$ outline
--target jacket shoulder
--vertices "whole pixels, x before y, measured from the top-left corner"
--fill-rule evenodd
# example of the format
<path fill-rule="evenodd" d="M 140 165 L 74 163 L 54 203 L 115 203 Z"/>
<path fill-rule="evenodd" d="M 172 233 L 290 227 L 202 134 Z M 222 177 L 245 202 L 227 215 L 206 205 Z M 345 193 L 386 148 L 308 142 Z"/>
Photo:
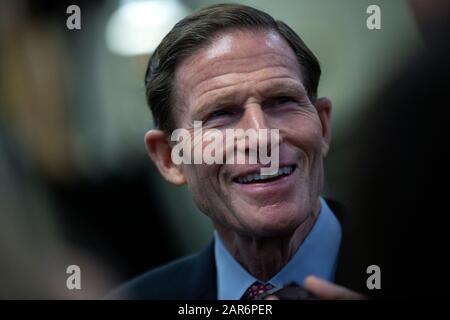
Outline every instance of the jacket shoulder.
<path fill-rule="evenodd" d="M 215 277 L 214 258 L 209 251 L 203 252 L 188 256 L 175 260 L 157 268 L 146 272 L 128 281 L 111 292 L 105 299 L 141 299 L 170 300 L 201 299 L 202 297 L 211 298 L 214 293 L 214 288 L 211 288 L 211 279 Z M 208 288 L 213 290 L 205 292 Z"/>

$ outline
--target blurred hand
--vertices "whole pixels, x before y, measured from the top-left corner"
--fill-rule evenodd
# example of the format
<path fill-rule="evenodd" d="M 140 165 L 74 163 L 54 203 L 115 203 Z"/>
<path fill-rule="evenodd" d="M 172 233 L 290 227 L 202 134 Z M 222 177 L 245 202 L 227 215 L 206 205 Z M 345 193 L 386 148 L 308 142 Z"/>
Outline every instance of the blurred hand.
<path fill-rule="evenodd" d="M 308 276 L 304 282 L 304 288 L 307 290 L 319 299 L 330 300 L 360 300 L 365 299 L 365 296 L 356 292 L 317 277 L 313 276 Z M 265 298 L 265 300 L 281 300 L 275 295 L 270 295 Z"/>
<path fill-rule="evenodd" d="M 361 294 L 351 290 L 344 287 L 314 276 L 308 276 L 304 282 L 304 287 L 320 299 L 333 300 L 361 300 L 366 298 Z"/>

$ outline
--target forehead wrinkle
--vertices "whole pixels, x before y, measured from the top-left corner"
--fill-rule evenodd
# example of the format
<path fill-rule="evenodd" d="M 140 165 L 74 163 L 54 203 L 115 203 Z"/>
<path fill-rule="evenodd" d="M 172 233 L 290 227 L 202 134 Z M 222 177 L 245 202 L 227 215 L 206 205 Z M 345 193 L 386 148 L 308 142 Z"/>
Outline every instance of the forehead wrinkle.
<path fill-rule="evenodd" d="M 206 93 L 224 89 L 238 85 L 241 86 L 250 82 L 257 82 L 255 83 L 277 78 L 291 78 L 301 82 L 303 82 L 301 72 L 294 72 L 285 65 L 283 64 L 274 64 L 254 70 L 251 72 L 242 72 L 230 74 L 231 73 L 221 74 L 212 78 L 206 78 L 199 83 L 189 85 L 189 88 L 184 87 L 183 93 L 187 93 L 189 98 L 188 104 L 192 106 L 193 112 L 197 111 L 199 105 L 203 105 L 203 103 L 198 103 L 194 104 L 194 100 L 201 100 Z M 258 74 L 255 77 L 254 74 Z"/>
<path fill-rule="evenodd" d="M 210 72 L 203 72 L 207 69 L 209 69 L 213 72 L 218 72 L 219 68 L 216 66 L 226 64 L 228 68 L 227 72 L 242 73 L 250 72 L 256 69 L 261 69 L 263 65 L 267 64 L 267 60 L 271 63 L 266 67 L 277 66 L 282 66 L 290 69 L 292 63 L 300 73 L 300 68 L 296 58 L 289 57 L 289 55 L 281 54 L 273 51 L 271 52 L 265 52 L 238 58 L 234 57 L 226 57 L 216 58 L 211 61 L 207 59 L 202 59 L 202 56 L 198 56 L 196 60 L 201 62 L 200 66 L 194 68 L 195 61 L 188 61 L 179 68 L 178 72 L 180 80 L 185 78 L 189 74 L 195 74 L 190 80 L 193 85 L 208 79 L 211 78 Z M 267 56 L 269 59 L 257 59 Z M 250 60 L 252 63 L 246 63 L 246 60 Z M 231 60 L 235 63 L 230 64 Z M 287 58 L 288 63 L 285 62 Z"/>
<path fill-rule="evenodd" d="M 233 100 L 234 97 L 236 101 L 243 100 L 242 98 L 236 98 L 238 97 L 245 96 L 249 89 L 249 84 L 256 80 L 248 80 L 242 83 L 234 83 L 229 85 L 206 91 L 197 98 L 201 102 L 196 105 L 193 105 L 193 113 L 200 112 L 209 104 L 220 103 L 220 100 Z M 252 93 L 254 95 L 258 98 L 263 97 L 268 94 L 272 94 L 274 92 L 281 92 L 283 87 L 286 87 L 290 90 L 295 90 L 299 89 L 304 91 L 304 87 L 302 83 L 299 79 L 285 75 L 283 76 L 278 75 L 262 80 L 258 80 L 255 86 L 251 87 Z M 227 90 L 223 93 L 216 93 L 217 90 Z M 233 91 L 232 87 L 237 87 L 241 90 Z M 272 83 L 266 84 L 267 81 L 276 82 Z M 209 99 L 208 95 L 214 96 Z"/>
<path fill-rule="evenodd" d="M 273 65 L 267 67 L 263 69 L 259 69 L 251 72 L 237 72 L 218 75 L 212 78 L 208 78 L 203 80 L 199 83 L 195 85 L 195 91 L 199 92 L 199 97 L 207 91 L 211 91 L 222 88 L 226 88 L 234 84 L 239 84 L 236 82 L 245 83 L 251 81 L 264 81 L 276 78 L 288 77 L 289 78 L 296 78 L 301 75 L 295 73 L 295 76 L 291 75 L 292 71 L 289 69 L 287 69 L 285 65 Z M 259 77 L 264 79 L 251 78 L 254 73 L 259 73 L 260 75 L 263 71 L 263 75 Z M 264 78 L 264 74 L 275 74 L 268 78 Z M 242 80 L 238 81 L 235 80 L 240 76 Z M 298 79 L 298 80 L 302 81 L 302 78 Z"/>
<path fill-rule="evenodd" d="M 298 66 L 298 62 L 294 52 L 288 43 L 277 34 L 279 38 L 277 42 L 277 46 L 272 46 L 270 39 L 274 38 L 273 32 L 266 33 L 263 43 L 259 42 L 257 43 L 257 47 L 252 47 L 247 50 L 243 48 L 248 43 L 253 43 L 258 35 L 252 34 L 248 41 L 238 41 L 233 38 L 242 32 L 237 29 L 237 33 L 233 32 L 225 34 L 225 38 L 217 38 L 208 44 L 192 54 L 186 57 L 180 62 L 180 66 L 176 72 L 177 73 L 182 69 L 186 69 L 182 73 L 191 69 L 193 65 L 197 64 L 199 62 L 194 73 L 197 74 L 201 74 L 205 68 L 209 68 L 217 63 L 226 62 L 230 60 L 240 61 L 239 60 L 251 59 L 251 61 L 258 61 L 258 57 L 272 54 L 275 56 L 279 56 Z M 234 50 L 229 50 L 229 52 L 211 57 L 210 53 L 216 46 L 223 47 L 223 41 L 227 43 L 227 48 L 235 47 Z M 251 31 L 247 31 L 242 33 L 247 37 Z M 237 54 L 242 56 L 236 57 Z"/>
<path fill-rule="evenodd" d="M 259 84 L 255 84 L 254 88 L 260 86 L 264 87 L 260 91 L 282 91 L 279 89 L 288 84 L 279 84 L 282 82 L 276 80 L 282 80 L 289 83 L 290 88 L 296 87 L 297 88 L 304 88 L 301 82 L 296 78 L 290 77 L 286 75 L 282 76 L 278 75 L 265 79 L 261 80 L 257 80 Z M 247 80 L 240 83 L 233 83 L 225 86 L 221 86 L 214 89 L 208 90 L 199 95 L 198 98 L 200 100 L 206 95 L 212 94 L 216 96 L 215 100 L 223 98 L 225 99 L 229 96 L 239 94 L 233 91 L 229 88 L 236 86 L 246 89 L 242 91 L 247 91 L 248 84 L 256 81 L 252 79 L 253 80 Z M 214 92 L 223 89 L 229 89 L 223 94 L 213 94 Z M 262 84 L 268 81 L 276 81 L 276 89 L 273 90 L 274 84 Z"/>
<path fill-rule="evenodd" d="M 306 93 L 305 87 L 300 79 L 291 77 L 276 77 L 261 81 L 261 84 L 257 88 L 257 90 L 261 91 L 261 96 L 266 97 L 264 96 L 270 95 L 276 93 L 280 93 L 290 91 L 302 91 L 302 93 Z M 267 81 L 271 81 L 271 83 L 266 83 Z"/>
<path fill-rule="evenodd" d="M 265 46 L 266 52 L 259 51 L 253 54 L 246 52 L 244 57 L 235 57 L 236 52 L 233 51 L 228 54 L 216 57 L 212 59 L 208 58 L 208 49 L 214 46 L 215 42 L 208 46 L 199 50 L 198 52 L 185 58 L 175 72 L 175 82 L 177 88 L 179 83 L 186 82 L 191 84 L 191 87 L 196 85 L 197 82 L 201 82 L 211 77 L 210 72 L 204 72 L 206 68 L 216 72 L 219 68 L 216 65 L 226 64 L 230 72 L 236 71 L 244 72 L 254 68 L 261 68 L 260 65 L 267 63 L 266 59 L 257 59 L 268 55 L 268 61 L 283 64 L 289 69 L 291 64 L 295 65 L 297 71 L 301 74 L 301 68 L 293 51 L 289 45 L 285 41 L 281 41 L 288 51 L 279 51 L 280 47 L 274 48 Z M 231 61 L 235 62 L 230 70 Z M 244 63 L 249 60 L 253 63 Z"/>
<path fill-rule="evenodd" d="M 261 62 L 257 65 L 246 68 L 239 65 L 232 68 L 227 67 L 224 72 L 220 73 L 211 66 L 208 66 L 218 75 L 201 75 L 200 73 L 192 78 L 189 92 L 194 93 L 199 92 L 198 96 L 202 95 L 204 92 L 221 88 L 225 88 L 235 83 L 249 81 L 246 79 L 251 79 L 251 81 L 258 81 L 265 80 L 264 77 L 268 74 L 270 75 L 269 79 L 276 77 L 287 76 L 285 77 L 297 78 L 301 83 L 303 80 L 303 76 L 299 68 L 294 70 L 285 64 L 284 61 L 274 61 L 274 59 L 270 59 Z M 257 78 L 251 78 L 256 72 Z"/>

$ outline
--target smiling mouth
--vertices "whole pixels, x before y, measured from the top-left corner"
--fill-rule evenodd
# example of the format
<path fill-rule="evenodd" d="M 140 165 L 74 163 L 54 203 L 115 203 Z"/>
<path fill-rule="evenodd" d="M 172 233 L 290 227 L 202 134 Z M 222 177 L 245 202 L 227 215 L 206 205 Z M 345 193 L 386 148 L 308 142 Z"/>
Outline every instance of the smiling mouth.
<path fill-rule="evenodd" d="M 262 175 L 259 173 L 250 174 L 237 177 L 233 180 L 235 182 L 241 184 L 245 184 L 266 183 L 271 182 L 286 176 L 288 176 L 292 174 L 296 168 L 296 165 L 289 165 L 291 166 L 286 166 L 280 167 L 276 173 L 272 175 Z"/>

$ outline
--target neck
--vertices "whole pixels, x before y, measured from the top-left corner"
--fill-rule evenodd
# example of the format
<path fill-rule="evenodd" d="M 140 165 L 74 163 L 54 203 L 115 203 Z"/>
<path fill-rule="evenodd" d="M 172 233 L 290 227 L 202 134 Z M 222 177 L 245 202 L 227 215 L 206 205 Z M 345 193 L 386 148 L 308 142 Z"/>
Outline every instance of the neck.
<path fill-rule="evenodd" d="M 214 225 L 225 246 L 234 258 L 251 274 L 256 278 L 262 281 L 267 281 L 275 275 L 288 263 L 307 236 L 312 228 L 319 214 L 320 208 L 320 201 L 311 214 L 292 232 L 286 235 L 270 237 L 262 237 L 242 236 L 231 230 L 222 226 Z"/>

